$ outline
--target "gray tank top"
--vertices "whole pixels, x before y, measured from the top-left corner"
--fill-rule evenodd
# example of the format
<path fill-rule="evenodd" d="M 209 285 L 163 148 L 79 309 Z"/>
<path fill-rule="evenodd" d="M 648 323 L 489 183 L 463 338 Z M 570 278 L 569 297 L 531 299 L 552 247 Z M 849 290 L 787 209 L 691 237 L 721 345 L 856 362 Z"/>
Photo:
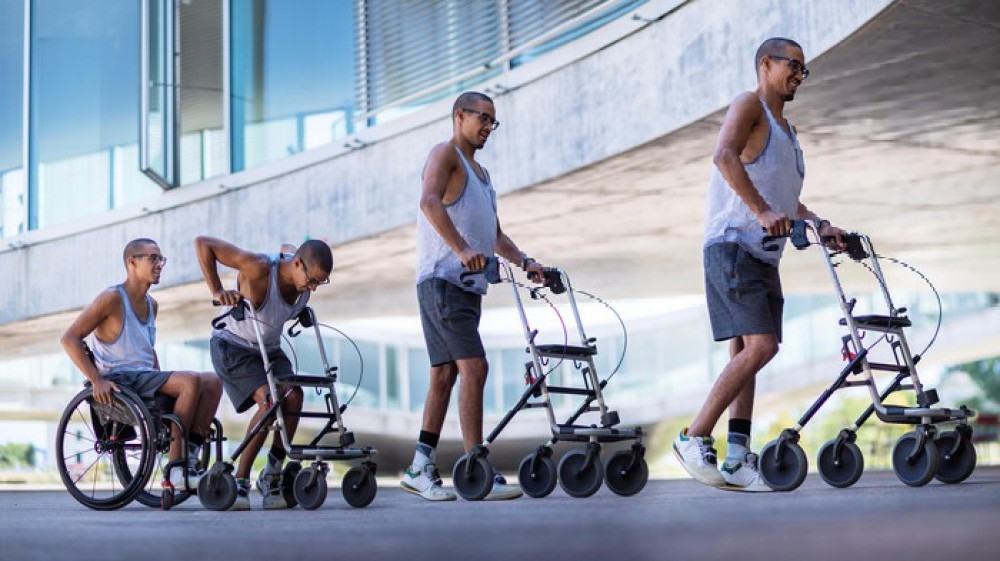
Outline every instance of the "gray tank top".
<path fill-rule="evenodd" d="M 300 293 L 294 304 L 289 305 L 282 296 L 278 284 L 278 265 L 284 257 L 280 255 L 269 255 L 270 267 L 267 293 L 261 306 L 256 311 L 266 350 L 273 351 L 280 348 L 281 334 L 285 322 L 298 315 L 307 304 L 310 296 L 310 292 Z M 231 318 L 225 319 L 223 328 L 213 330 L 213 335 L 233 344 L 247 348 L 258 349 L 258 341 L 249 317 L 243 321 L 236 321 Z M 232 307 L 226 307 L 221 314 L 228 312 Z"/>
<path fill-rule="evenodd" d="M 752 182 L 771 209 L 784 213 L 791 218 L 796 218 L 805 170 L 803 156 L 797 138 L 789 123 L 788 130 L 781 126 L 771 114 L 766 104 L 762 102 L 769 124 L 768 138 L 760 155 L 750 163 L 745 164 L 745 168 Z M 755 257 L 774 266 L 778 266 L 785 244 L 785 238 L 778 240 L 778 251 L 763 251 L 762 242 L 765 233 L 753 213 L 726 181 L 717 167 L 713 167 L 709 184 L 708 215 L 704 246 L 725 242 L 736 242 Z"/>
<path fill-rule="evenodd" d="M 459 149 L 455 147 L 464 168 L 467 179 L 462 192 L 456 200 L 445 206 L 446 211 L 458 231 L 472 249 L 489 257 L 494 255 L 497 229 L 497 211 L 496 194 L 488 174 L 483 167 L 484 179 L 479 177 Z M 467 287 L 459 277 L 465 270 L 459 259 L 422 212 L 418 212 L 417 225 L 417 284 L 431 278 L 440 278 L 470 292 L 486 295 L 488 285 L 483 275 L 471 275 L 465 280 L 473 282 Z"/>
<path fill-rule="evenodd" d="M 152 300 L 148 293 L 145 298 L 148 308 L 146 323 L 140 321 L 133 308 L 129 298 L 122 285 L 115 285 L 121 298 L 123 306 L 122 327 L 117 337 L 109 343 L 105 343 L 92 334 L 88 343 L 92 351 L 98 371 L 103 374 L 125 371 L 132 371 L 153 369 L 155 362 L 155 339 L 156 331 Z"/>

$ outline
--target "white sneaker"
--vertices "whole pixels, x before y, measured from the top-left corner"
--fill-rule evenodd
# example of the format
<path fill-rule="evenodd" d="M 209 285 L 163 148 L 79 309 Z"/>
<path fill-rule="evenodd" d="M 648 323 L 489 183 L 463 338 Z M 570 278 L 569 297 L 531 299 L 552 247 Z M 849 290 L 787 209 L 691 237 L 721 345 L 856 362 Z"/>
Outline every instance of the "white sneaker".
<path fill-rule="evenodd" d="M 705 437 L 687 436 L 687 427 L 679 433 L 673 444 L 674 453 L 681 465 L 693 478 L 704 484 L 717 487 L 725 485 L 725 481 L 717 468 L 717 454 L 712 445 L 714 441 L 711 436 Z"/>
<path fill-rule="evenodd" d="M 747 453 L 743 461 L 732 465 L 724 462 L 720 468 L 720 472 L 727 485 L 741 488 L 741 490 L 749 492 L 770 492 L 772 490 L 764 481 L 758 469 L 758 456 L 753 453 Z"/>
<path fill-rule="evenodd" d="M 400 485 L 403 490 L 420 496 L 431 501 L 452 501 L 457 499 L 456 495 L 444 489 L 436 464 L 429 463 L 424 466 L 423 470 L 413 470 L 411 466 L 407 468 L 401 481 Z"/>
<path fill-rule="evenodd" d="M 482 500 L 487 501 L 509 500 L 521 497 L 524 494 L 519 485 L 508 484 L 503 476 L 499 474 L 495 474 L 493 487 L 487 496 Z"/>
<path fill-rule="evenodd" d="M 188 469 L 188 476 L 186 482 L 183 473 L 183 468 L 180 466 L 174 466 L 170 469 L 169 476 L 170 482 L 176 490 L 181 491 L 196 492 L 201 478 L 205 473 L 199 473 L 192 469 Z"/>
<path fill-rule="evenodd" d="M 282 466 L 280 461 L 276 463 L 272 463 L 268 461 L 259 476 L 256 485 L 258 490 L 262 495 L 262 505 L 265 510 L 278 509 L 286 509 L 290 507 L 284 497 L 282 477 Z"/>

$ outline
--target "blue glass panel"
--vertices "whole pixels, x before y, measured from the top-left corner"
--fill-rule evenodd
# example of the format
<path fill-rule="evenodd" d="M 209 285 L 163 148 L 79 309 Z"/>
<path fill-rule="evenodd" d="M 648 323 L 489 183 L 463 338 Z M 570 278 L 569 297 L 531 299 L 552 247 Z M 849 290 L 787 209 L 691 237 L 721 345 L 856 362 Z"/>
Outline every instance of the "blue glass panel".
<path fill-rule="evenodd" d="M 34 229 L 92 214 L 159 194 L 160 189 L 139 171 L 138 137 L 139 99 L 137 84 L 139 79 L 139 3 L 129 0 L 81 0 L 70 2 L 55 0 L 34 0 L 31 4 L 31 43 L 29 173 L 29 225 Z"/>
<path fill-rule="evenodd" d="M 341 139 L 353 131 L 354 93 L 354 9 L 353 2 L 314 0 L 231 0 L 231 57 L 232 167 L 235 172 Z"/>
<path fill-rule="evenodd" d="M 24 229 L 25 209 L 26 201 L 23 168 L 23 108 L 24 4 L 22 0 L 0 0 L 0 101 L 0 156 L 0 238 L 15 235 Z"/>

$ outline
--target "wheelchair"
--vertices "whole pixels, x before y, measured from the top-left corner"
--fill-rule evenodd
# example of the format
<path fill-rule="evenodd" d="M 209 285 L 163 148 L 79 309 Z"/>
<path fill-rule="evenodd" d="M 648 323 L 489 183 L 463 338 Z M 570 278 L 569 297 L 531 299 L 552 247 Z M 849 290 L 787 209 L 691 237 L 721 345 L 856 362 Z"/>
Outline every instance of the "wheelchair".
<path fill-rule="evenodd" d="M 873 415 L 884 423 L 913 425 L 915 429 L 900 436 L 892 451 L 892 467 L 898 479 L 907 486 L 920 487 L 934 479 L 951 484 L 962 482 L 974 472 L 977 460 L 972 438 L 972 429 L 967 421 L 977 413 L 963 405 L 956 407 L 939 407 L 937 390 L 924 387 L 918 375 L 916 366 L 931 344 L 918 354 L 912 354 L 904 329 L 912 326 L 905 307 L 895 307 L 880 265 L 880 259 L 894 260 L 877 254 L 869 236 L 855 232 L 844 234 L 846 250 L 842 252 L 825 248 L 815 226 L 801 220 L 793 220 L 790 236 L 793 246 L 802 251 L 812 245 L 819 246 L 830 274 L 843 317 L 838 322 L 848 331 L 841 339 L 841 351 L 847 364 L 792 428 L 784 429 L 779 437 L 764 446 L 758 460 L 761 477 L 775 491 L 791 491 L 800 486 L 806 476 L 808 464 L 804 451 L 798 443 L 800 432 L 834 392 L 849 387 L 867 387 L 872 402 L 855 422 L 821 447 L 817 460 L 819 473 L 826 483 L 837 488 L 847 488 L 858 481 L 864 469 L 863 455 L 855 442 L 859 428 Z M 835 260 L 841 253 L 871 271 L 880 288 L 889 315 L 859 314 L 855 312 L 856 298 L 847 298 L 838 273 L 840 262 Z M 912 395 L 916 406 L 894 405 L 884 402 L 890 395 L 904 391 Z M 892 381 L 880 389 L 876 384 L 874 371 L 894 374 Z M 764 250 L 776 250 L 775 236 L 765 236 Z M 954 428 L 942 431 L 941 424 L 954 424 Z M 864 341 L 868 332 L 876 335 Z"/>
<path fill-rule="evenodd" d="M 176 465 L 182 466 L 186 478 L 188 462 L 186 442 L 182 442 L 182 458 L 172 462 L 167 459 L 172 440 L 171 427 L 177 425 L 179 434 L 187 434 L 182 422 L 172 413 L 173 399 L 160 393 L 147 402 L 125 386 L 113 393 L 111 405 L 100 404 L 93 397 L 88 381 L 84 389 L 73 397 L 63 412 L 57 425 L 56 444 L 57 465 L 62 482 L 73 497 L 83 505 L 96 510 L 112 510 L 121 508 L 136 500 L 146 506 L 166 510 L 187 500 L 191 494 L 180 482 L 169 482 L 169 470 Z M 213 418 L 212 428 L 202 451 L 199 466 L 207 466 L 211 459 L 213 443 L 216 459 L 221 458 L 223 435 L 221 423 Z"/>

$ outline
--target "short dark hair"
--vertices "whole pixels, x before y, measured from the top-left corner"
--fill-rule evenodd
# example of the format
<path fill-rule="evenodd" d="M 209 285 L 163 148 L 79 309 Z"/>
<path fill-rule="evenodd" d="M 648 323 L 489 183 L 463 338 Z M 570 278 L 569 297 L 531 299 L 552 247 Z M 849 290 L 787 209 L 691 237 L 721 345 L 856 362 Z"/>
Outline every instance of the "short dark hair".
<path fill-rule="evenodd" d="M 780 55 L 785 48 L 790 46 L 802 50 L 801 45 L 795 41 L 784 37 L 773 37 L 764 41 L 757 50 L 755 56 L 755 74 L 759 69 L 760 63 L 764 57 L 772 55 Z"/>
<path fill-rule="evenodd" d="M 316 266 L 328 274 L 332 271 L 333 265 L 333 259 L 332 252 L 329 246 L 324 241 L 314 239 L 304 242 L 296 251 L 294 255 L 311 266 Z"/>
<path fill-rule="evenodd" d="M 147 245 L 158 245 L 156 241 L 148 238 L 138 238 L 132 240 L 126 244 L 123 253 L 123 262 L 127 262 L 128 258 L 141 252 L 142 248 Z"/>
<path fill-rule="evenodd" d="M 482 102 L 488 102 L 493 104 L 492 98 L 480 92 L 472 91 L 468 91 L 459 95 L 456 99 L 453 105 L 452 112 L 453 120 L 455 112 L 471 104 Z"/>

